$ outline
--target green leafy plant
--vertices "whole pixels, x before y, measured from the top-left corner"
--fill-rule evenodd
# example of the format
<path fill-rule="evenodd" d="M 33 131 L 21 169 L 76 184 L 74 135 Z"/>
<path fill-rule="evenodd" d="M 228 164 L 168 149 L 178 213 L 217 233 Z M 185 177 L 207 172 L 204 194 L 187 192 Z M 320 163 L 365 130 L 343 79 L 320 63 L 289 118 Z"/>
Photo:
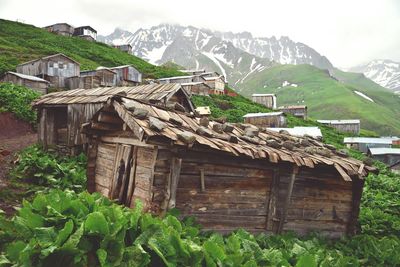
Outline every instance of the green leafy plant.
<path fill-rule="evenodd" d="M 28 122 L 32 124 L 36 123 L 37 114 L 31 107 L 31 102 L 39 97 L 40 95 L 39 93 L 28 88 L 23 86 L 20 86 L 9 83 L 0 83 L 0 112 L 10 112 L 14 114 L 18 118 L 24 121 Z"/>
<path fill-rule="evenodd" d="M 49 186 L 53 188 L 72 189 L 80 191 L 86 188 L 86 157 L 82 154 L 76 157 L 59 157 L 54 153 L 44 151 L 39 145 L 34 145 L 25 149 L 19 153 L 18 162 L 12 173 L 13 177 L 21 179 L 34 184 L 45 186 Z"/>

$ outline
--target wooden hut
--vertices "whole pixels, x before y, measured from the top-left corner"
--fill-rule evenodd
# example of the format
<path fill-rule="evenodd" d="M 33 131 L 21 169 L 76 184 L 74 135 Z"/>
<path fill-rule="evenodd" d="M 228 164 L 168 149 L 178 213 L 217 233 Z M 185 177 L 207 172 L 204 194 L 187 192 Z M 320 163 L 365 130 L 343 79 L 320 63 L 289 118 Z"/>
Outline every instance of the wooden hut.
<path fill-rule="evenodd" d="M 210 76 L 212 77 L 202 76 L 202 77 L 205 81 L 206 84 L 211 88 L 210 93 L 210 94 L 223 95 L 225 94 L 225 80 L 224 76 L 220 75 L 218 76 Z"/>
<path fill-rule="evenodd" d="M 184 113 L 169 111 L 162 108 L 123 97 L 115 96 L 82 128 L 89 138 L 88 163 L 87 174 L 89 192 L 97 191 L 106 196 L 132 207 L 136 199 L 141 199 L 146 209 L 156 214 L 163 214 L 169 209 L 175 207 L 181 211 L 182 216 L 194 216 L 204 229 L 226 232 L 241 228 L 254 232 L 279 233 L 283 231 L 292 230 L 300 234 L 317 231 L 332 237 L 338 237 L 348 233 L 353 233 L 356 227 L 362 190 L 365 176 L 376 169 L 352 158 L 345 158 L 330 147 L 310 138 L 304 139 L 259 129 L 251 125 L 239 124 L 222 124 L 212 121 L 207 125 L 204 121 Z"/>
<path fill-rule="evenodd" d="M 49 87 L 50 82 L 47 81 L 43 79 L 33 76 L 9 71 L 4 74 L 0 77 L 0 82 L 10 82 L 18 85 L 25 86 L 43 94 L 46 94 Z"/>
<path fill-rule="evenodd" d="M 89 26 L 81 26 L 74 29 L 73 37 L 74 36 L 76 36 L 85 39 L 89 41 L 96 41 L 97 39 L 97 32 L 93 27 Z"/>
<path fill-rule="evenodd" d="M 266 106 L 268 108 L 272 109 L 276 109 L 277 103 L 277 102 L 275 94 L 252 94 L 252 101 L 259 104 Z"/>
<path fill-rule="evenodd" d="M 246 123 L 247 123 L 255 125 L 261 127 L 270 127 L 274 128 L 277 127 L 279 128 L 286 127 L 287 121 L 285 114 L 282 112 L 272 112 L 268 113 L 249 113 L 243 116 L 245 124 Z"/>
<path fill-rule="evenodd" d="M 68 36 L 73 36 L 74 32 L 74 27 L 67 23 L 55 23 L 57 24 L 50 25 L 43 28 L 44 29 L 48 31 L 59 35 Z"/>
<path fill-rule="evenodd" d="M 90 120 L 94 113 L 96 113 L 110 97 L 116 94 L 122 94 L 132 98 L 150 102 L 158 105 L 167 106 L 180 109 L 189 112 L 195 112 L 194 108 L 187 93 L 177 84 L 160 85 L 156 84 L 131 87 L 119 87 L 88 89 L 78 89 L 48 94 L 35 101 L 33 105 L 38 111 L 39 124 L 38 125 L 38 141 L 46 148 L 50 146 L 56 146 L 61 153 L 68 154 L 75 154 L 86 150 L 87 139 L 81 133 L 81 125 Z"/>
<path fill-rule="evenodd" d="M 99 67 L 95 70 L 83 71 L 80 72 L 80 77 L 71 77 L 66 80 L 66 87 L 69 89 L 79 89 L 77 88 L 85 89 L 89 89 L 101 87 L 109 87 L 116 86 L 117 78 L 117 73 L 109 68 L 103 67 Z"/>
<path fill-rule="evenodd" d="M 139 72 L 136 68 L 131 65 L 121 65 L 123 66 L 119 66 L 110 68 L 110 70 L 111 70 L 117 73 L 117 75 L 116 82 L 117 86 L 132 86 L 140 84 L 142 81 L 142 73 Z"/>
<path fill-rule="evenodd" d="M 330 126 L 336 129 L 337 131 L 342 132 L 350 133 L 355 134 L 359 134 L 360 132 L 360 120 L 354 119 L 356 120 L 317 120 L 317 122 L 318 122 L 325 125 Z"/>
<path fill-rule="evenodd" d="M 400 161 L 400 148 L 369 148 L 367 154 L 374 159 L 382 162 L 389 166 L 391 166 L 395 164 Z"/>
<path fill-rule="evenodd" d="M 187 91 L 189 95 L 200 95 L 207 96 L 211 93 L 209 92 L 213 89 L 210 86 L 203 82 L 193 82 L 189 83 L 181 83 L 182 87 Z"/>
<path fill-rule="evenodd" d="M 291 114 L 296 117 L 302 118 L 303 119 L 307 119 L 307 106 L 305 105 L 293 105 L 289 106 L 286 106 L 280 107 L 277 109 L 287 114 Z"/>
<path fill-rule="evenodd" d="M 55 54 L 27 62 L 21 64 L 17 66 L 17 72 L 22 74 L 34 76 L 41 78 L 50 82 L 51 87 L 61 88 L 65 88 L 65 80 L 70 77 L 76 77 L 80 75 L 80 64 L 76 61 L 68 57 L 63 54 Z"/>
<path fill-rule="evenodd" d="M 391 148 L 392 146 L 392 139 L 390 138 L 382 138 L 362 137 L 345 137 L 343 143 L 349 148 L 355 149 L 360 151 L 364 153 L 367 153 L 369 148 Z"/>
<path fill-rule="evenodd" d="M 118 49 L 126 53 L 131 54 L 132 54 L 132 45 L 128 44 L 123 44 L 121 45 L 113 45 L 113 47 Z"/>

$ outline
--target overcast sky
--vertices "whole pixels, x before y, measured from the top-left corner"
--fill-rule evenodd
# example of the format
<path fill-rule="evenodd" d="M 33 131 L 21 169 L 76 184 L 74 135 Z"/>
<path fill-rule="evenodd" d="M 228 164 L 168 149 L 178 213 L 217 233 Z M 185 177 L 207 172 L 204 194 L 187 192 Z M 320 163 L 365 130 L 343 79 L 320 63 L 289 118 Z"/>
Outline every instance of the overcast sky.
<path fill-rule="evenodd" d="M 288 36 L 295 41 L 305 43 L 327 57 L 335 65 L 339 67 L 348 67 L 363 63 L 376 58 L 384 58 L 400 61 L 400 0 L 336 0 L 332 1 L 322 0 L 249 0 L 245 1 L 227 0 L 205 0 L 201 1 L 175 0 L 68 0 L 61 1 L 50 0 L 0 0 L 0 18 L 20 21 L 38 26 L 44 26 L 58 22 L 67 22 L 73 25 L 90 25 L 98 30 L 99 34 L 109 34 L 117 27 L 132 31 L 142 28 L 146 28 L 163 23 L 175 23 L 185 25 L 189 25 L 223 31 L 249 31 L 255 36 L 265 37 L 276 36 Z"/>

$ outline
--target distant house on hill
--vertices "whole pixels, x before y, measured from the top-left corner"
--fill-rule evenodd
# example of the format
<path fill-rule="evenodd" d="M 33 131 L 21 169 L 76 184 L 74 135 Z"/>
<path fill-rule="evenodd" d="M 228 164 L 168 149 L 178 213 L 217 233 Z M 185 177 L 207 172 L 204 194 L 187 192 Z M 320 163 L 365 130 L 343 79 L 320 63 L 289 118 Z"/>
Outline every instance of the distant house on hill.
<path fill-rule="evenodd" d="M 285 114 L 282 112 L 272 112 L 268 113 L 249 113 L 243 116 L 245 124 L 246 123 L 255 125 L 259 127 L 270 127 L 274 128 L 276 127 L 280 128 L 282 127 L 286 127 L 287 121 Z"/>
<path fill-rule="evenodd" d="M 65 36 L 73 36 L 74 32 L 74 27 L 67 23 L 58 23 L 44 27 L 44 29 L 50 32 L 54 32 L 53 33 Z"/>
<path fill-rule="evenodd" d="M 187 73 L 189 75 L 200 75 L 206 73 L 205 69 L 194 69 L 190 70 L 179 70 L 180 72 Z"/>
<path fill-rule="evenodd" d="M 109 87 L 116 86 L 117 77 L 117 73 L 109 68 L 103 67 L 99 67 L 95 70 L 83 71 L 80 72 L 80 77 L 72 77 L 67 79 L 66 83 L 68 89 L 88 89 L 102 87 Z"/>
<path fill-rule="evenodd" d="M 91 41 L 96 41 L 97 39 L 97 31 L 93 28 L 90 26 L 82 26 L 74 29 L 73 37 L 74 36 L 75 36 Z"/>
<path fill-rule="evenodd" d="M 140 84 L 142 81 L 142 73 L 139 72 L 136 68 L 131 65 L 124 65 L 115 67 L 108 68 L 113 71 L 117 73 L 116 81 L 116 85 L 119 86 L 134 86 Z"/>
<path fill-rule="evenodd" d="M 317 120 L 317 122 L 318 122 L 325 125 L 330 126 L 336 129 L 337 131 L 342 132 L 350 133 L 355 134 L 359 134 L 360 132 L 360 120 L 356 119 L 351 119 L 353 120 Z"/>
<path fill-rule="evenodd" d="M 287 114 L 291 114 L 296 117 L 302 118 L 303 119 L 307 119 L 307 106 L 305 105 L 293 105 L 289 106 L 282 106 L 277 109 Z"/>
<path fill-rule="evenodd" d="M 291 135 L 301 137 L 310 136 L 317 139 L 322 139 L 323 136 L 321 131 L 319 127 L 296 127 L 292 128 L 267 128 L 268 130 L 278 132 L 285 131 L 289 133 Z"/>
<path fill-rule="evenodd" d="M 53 146 L 56 146 L 59 151 L 65 154 L 75 154 L 86 150 L 87 139 L 81 133 L 81 125 L 86 122 L 113 96 L 118 94 L 125 95 L 126 97 L 163 106 L 169 105 L 187 112 L 196 112 L 185 90 L 178 84 L 167 84 L 165 85 L 155 84 L 130 87 L 119 87 L 87 89 L 78 89 L 51 93 L 43 96 L 34 102 L 33 106 L 37 109 L 39 121 L 38 128 L 38 140 L 45 148 Z"/>
<path fill-rule="evenodd" d="M 23 63 L 17 66 L 17 72 L 22 74 L 39 77 L 50 82 L 50 87 L 62 88 L 66 88 L 65 80 L 70 77 L 78 77 L 80 74 L 80 64 L 76 61 L 69 57 L 63 54 L 55 54 L 48 56 L 44 57 Z"/>
<path fill-rule="evenodd" d="M 362 137 L 345 137 L 343 143 L 349 148 L 355 149 L 360 151 L 364 153 L 367 153 L 369 148 L 391 148 L 392 146 L 392 139 L 388 138 L 382 138 Z"/>
<path fill-rule="evenodd" d="M 202 95 L 207 96 L 209 95 L 211 90 L 212 90 L 210 86 L 203 82 L 193 82 L 189 83 L 181 83 L 182 87 L 187 91 L 189 95 Z"/>
<path fill-rule="evenodd" d="M 9 71 L 4 74 L 0 77 L 0 82 L 10 82 L 18 85 L 25 86 L 43 94 L 46 94 L 49 86 L 50 82 L 35 76 L 27 75 L 19 73 Z"/>
<path fill-rule="evenodd" d="M 132 54 L 132 46 L 129 44 L 124 44 L 120 45 L 113 45 L 113 47 L 118 49 L 129 54 Z"/>
<path fill-rule="evenodd" d="M 263 105 L 268 108 L 271 109 L 276 109 L 277 105 L 277 99 L 275 94 L 252 94 L 252 101 L 259 104 Z"/>
<path fill-rule="evenodd" d="M 179 76 L 158 79 L 157 81 L 162 84 L 169 83 L 179 83 L 184 84 L 188 91 L 192 92 L 192 94 L 196 94 L 205 95 L 211 94 L 224 95 L 225 93 L 225 77 L 221 75 L 216 72 L 206 72 L 203 70 L 184 70 L 184 72 L 191 75 Z"/>
<path fill-rule="evenodd" d="M 389 166 L 392 166 L 397 163 L 400 162 L 400 148 L 378 148 L 374 147 L 376 148 L 369 148 L 368 152 L 367 154 L 374 159 L 382 162 Z"/>

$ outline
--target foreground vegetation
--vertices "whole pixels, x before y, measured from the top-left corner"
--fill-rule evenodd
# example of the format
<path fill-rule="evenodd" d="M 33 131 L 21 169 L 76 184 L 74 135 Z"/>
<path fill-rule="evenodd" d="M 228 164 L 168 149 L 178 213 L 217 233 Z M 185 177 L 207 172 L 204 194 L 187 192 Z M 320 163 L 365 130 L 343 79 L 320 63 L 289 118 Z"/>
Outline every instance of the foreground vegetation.
<path fill-rule="evenodd" d="M 0 112 L 8 112 L 12 113 L 19 119 L 32 124 L 35 124 L 37 119 L 37 115 L 35 111 L 31 107 L 31 102 L 38 98 L 40 94 L 28 88 L 21 86 L 16 85 L 9 83 L 0 83 Z"/>
<path fill-rule="evenodd" d="M 30 201 L 24 201 L 22 206 L 13 218 L 0 217 L 0 266 L 173 266 L 342 266 L 400 266 L 400 190 L 399 175 L 393 174 L 381 164 L 376 165 L 382 172 L 378 175 L 370 175 L 366 180 L 361 206 L 359 235 L 339 240 L 328 240 L 315 234 L 301 238 L 291 233 L 277 236 L 253 235 L 243 230 L 238 230 L 225 237 L 211 232 L 201 233 L 201 226 L 196 224 L 193 218 L 180 219 L 178 210 L 173 210 L 163 218 L 155 217 L 142 211 L 140 202 L 136 203 L 135 209 L 126 208 L 96 194 L 90 194 L 85 191 L 81 192 L 86 178 L 84 173 L 85 159 L 82 155 L 73 159 L 60 157 L 51 152 L 45 152 L 37 146 L 32 146 L 20 153 L 18 165 L 14 168 L 13 177 L 37 186 L 38 194 Z"/>
<path fill-rule="evenodd" d="M 183 75 L 180 71 L 166 67 L 161 67 L 155 66 L 141 59 L 99 42 L 92 42 L 76 37 L 66 37 L 47 32 L 46 30 L 29 25 L 0 19 L 0 75 L 5 72 L 15 70 L 16 66 L 20 63 L 57 53 L 62 53 L 72 58 L 80 63 L 81 70 L 90 70 L 100 66 L 111 67 L 121 65 L 131 64 L 141 72 L 145 74 L 145 77 L 152 78 L 157 78 Z"/>

